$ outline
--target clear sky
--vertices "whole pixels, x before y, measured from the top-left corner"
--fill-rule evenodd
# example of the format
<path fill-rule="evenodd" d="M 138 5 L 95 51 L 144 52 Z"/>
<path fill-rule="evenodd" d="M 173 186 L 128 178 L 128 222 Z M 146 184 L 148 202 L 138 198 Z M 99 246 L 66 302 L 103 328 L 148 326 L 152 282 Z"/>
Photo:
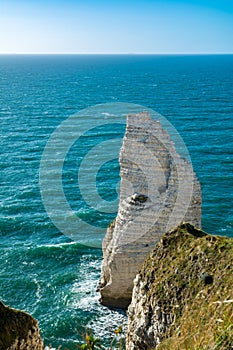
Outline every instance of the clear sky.
<path fill-rule="evenodd" d="M 0 0 L 0 53 L 156 53 L 233 53 L 233 0 L 123 0 Z"/>

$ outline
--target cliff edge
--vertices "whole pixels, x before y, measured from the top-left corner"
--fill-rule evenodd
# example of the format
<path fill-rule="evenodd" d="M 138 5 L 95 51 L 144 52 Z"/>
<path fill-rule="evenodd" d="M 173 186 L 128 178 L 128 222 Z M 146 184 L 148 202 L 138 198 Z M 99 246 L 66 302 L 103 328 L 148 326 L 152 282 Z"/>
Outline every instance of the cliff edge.
<path fill-rule="evenodd" d="M 30 315 L 22 311 L 11 308 L 4 305 L 0 300 L 0 350 L 26 350 L 30 349 L 37 350 L 42 350 L 44 349 L 38 326 L 38 322 Z"/>
<path fill-rule="evenodd" d="M 169 350 L 193 350 L 198 349 L 207 350 L 211 349 L 220 350 L 233 350 L 233 239 L 229 238 L 209 235 L 189 224 L 184 223 L 175 229 L 165 234 L 152 252 L 148 256 L 134 282 L 132 301 L 128 309 L 128 328 L 126 341 L 128 350 L 148 349 Z"/>
<path fill-rule="evenodd" d="M 178 154 L 168 134 L 162 127 L 160 122 L 151 119 L 149 113 L 143 112 L 138 114 L 128 116 L 126 130 L 124 137 L 119 159 L 120 163 L 120 174 L 121 178 L 119 207 L 116 219 L 108 228 L 102 247 L 104 256 L 99 287 L 102 304 L 110 306 L 126 308 L 131 300 L 134 279 L 143 262 L 163 233 L 178 225 L 183 221 L 189 222 L 197 227 L 201 227 L 201 190 L 199 182 L 190 163 Z"/>

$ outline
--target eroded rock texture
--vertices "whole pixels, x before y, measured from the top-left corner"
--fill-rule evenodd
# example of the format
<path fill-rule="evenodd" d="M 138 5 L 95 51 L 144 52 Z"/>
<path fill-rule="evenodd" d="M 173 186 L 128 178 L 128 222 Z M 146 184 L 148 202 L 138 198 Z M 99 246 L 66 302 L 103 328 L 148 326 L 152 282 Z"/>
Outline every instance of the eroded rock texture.
<path fill-rule="evenodd" d="M 41 339 L 37 321 L 30 315 L 22 311 L 10 308 L 6 306 L 0 301 L 0 350 L 41 350 L 44 348 L 42 339 Z"/>
<path fill-rule="evenodd" d="M 131 304 L 128 308 L 128 327 L 126 339 L 126 350 L 158 349 L 162 350 L 199 349 L 232 349 L 233 341 L 233 293 L 232 289 L 233 277 L 233 239 L 231 238 L 209 235 L 186 222 L 163 235 L 152 252 L 148 255 L 134 281 L 134 285 Z"/>
<path fill-rule="evenodd" d="M 146 256 L 152 249 L 163 233 L 185 221 L 189 222 L 197 227 L 201 227 L 201 192 L 200 185 L 190 163 L 181 157 L 177 152 L 167 132 L 162 128 L 160 123 L 151 119 L 149 114 L 143 112 L 138 114 L 128 116 L 126 130 L 120 154 L 120 173 L 121 177 L 120 198 L 118 214 L 114 222 L 109 226 L 103 244 L 103 253 L 104 257 L 100 282 L 101 302 L 105 305 L 124 308 L 128 306 L 131 300 L 133 281 Z"/>

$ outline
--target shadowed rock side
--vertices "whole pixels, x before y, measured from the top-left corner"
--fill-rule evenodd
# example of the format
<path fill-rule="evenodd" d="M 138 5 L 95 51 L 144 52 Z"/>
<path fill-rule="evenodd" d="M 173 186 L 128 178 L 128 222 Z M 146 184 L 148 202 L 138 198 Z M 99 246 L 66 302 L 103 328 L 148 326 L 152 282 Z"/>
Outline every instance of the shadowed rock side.
<path fill-rule="evenodd" d="M 0 350 L 27 350 L 31 349 L 36 350 L 40 350 L 44 349 L 42 340 L 39 332 L 38 323 L 33 317 L 26 313 L 22 311 L 10 308 L 6 306 L 0 301 Z"/>
<path fill-rule="evenodd" d="M 135 279 L 131 303 L 128 309 L 128 328 L 126 340 L 126 350 L 148 349 L 169 350 L 200 349 L 206 350 L 210 349 L 223 350 L 233 350 L 233 239 L 209 235 L 189 224 L 185 223 L 174 230 L 165 234 L 146 259 Z"/>
<path fill-rule="evenodd" d="M 126 130 L 120 154 L 120 171 L 121 179 L 119 208 L 116 220 L 109 226 L 103 244 L 103 260 L 101 277 L 99 286 L 102 304 L 110 306 L 126 308 L 131 300 L 133 281 L 146 256 L 163 233 L 185 221 L 191 222 L 197 227 L 201 227 L 201 191 L 199 183 L 190 163 L 179 156 L 167 132 L 162 128 L 160 123 L 151 119 L 149 114 L 143 112 L 138 114 L 128 116 Z"/>

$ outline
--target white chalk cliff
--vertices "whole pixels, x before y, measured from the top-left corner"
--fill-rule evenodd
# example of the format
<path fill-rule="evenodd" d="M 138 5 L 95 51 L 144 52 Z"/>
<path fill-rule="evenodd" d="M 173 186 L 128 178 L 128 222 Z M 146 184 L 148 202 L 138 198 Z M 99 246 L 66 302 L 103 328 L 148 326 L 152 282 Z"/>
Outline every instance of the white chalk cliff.
<path fill-rule="evenodd" d="M 163 234 L 172 228 L 177 226 L 184 221 L 189 222 L 197 227 L 201 227 L 201 190 L 199 182 L 190 163 L 178 154 L 168 134 L 162 127 L 160 122 L 151 119 L 149 113 L 144 112 L 128 116 L 126 130 L 120 154 L 120 174 L 121 178 L 119 207 L 117 217 L 109 227 L 102 245 L 104 258 L 102 268 L 99 288 L 101 295 L 102 304 L 115 307 L 127 307 L 131 300 L 134 279 L 145 258 Z"/>

